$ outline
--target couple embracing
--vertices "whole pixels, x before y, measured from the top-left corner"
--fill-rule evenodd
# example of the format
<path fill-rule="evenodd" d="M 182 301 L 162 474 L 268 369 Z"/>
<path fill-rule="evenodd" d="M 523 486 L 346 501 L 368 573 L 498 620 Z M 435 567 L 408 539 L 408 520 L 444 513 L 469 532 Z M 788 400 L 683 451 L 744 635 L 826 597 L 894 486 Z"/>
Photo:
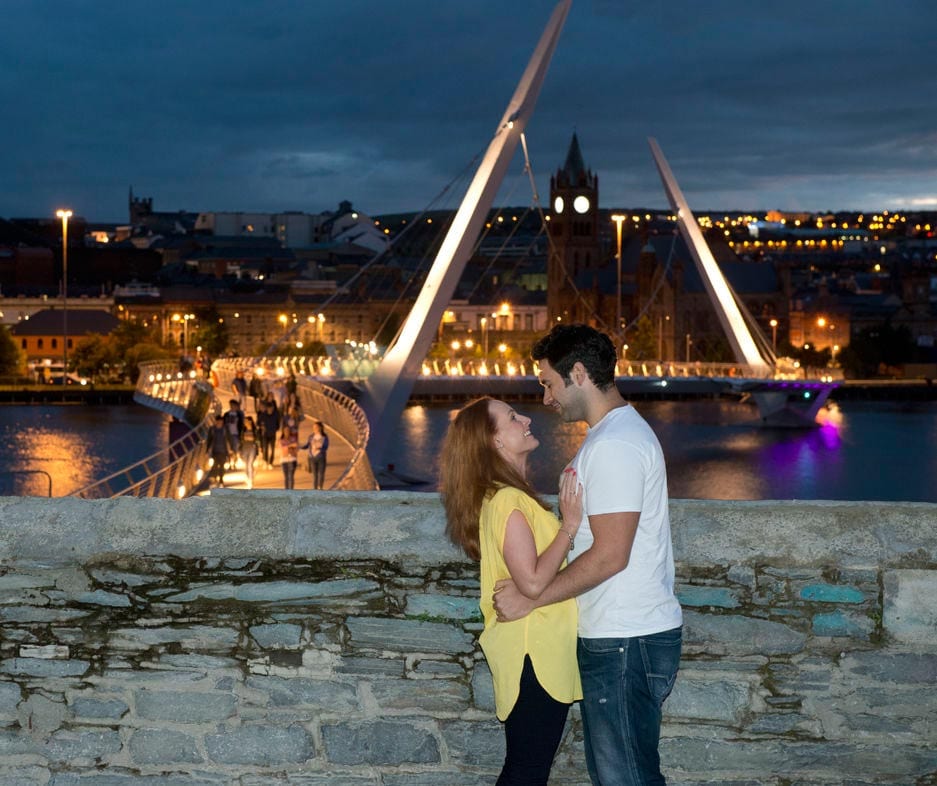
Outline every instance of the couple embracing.
<path fill-rule="evenodd" d="M 681 653 L 682 611 L 673 591 L 674 573 L 665 463 L 659 442 L 647 423 L 621 396 L 614 382 L 616 349 L 607 336 L 585 325 L 558 325 L 535 345 L 531 355 L 539 362 L 543 401 L 567 422 L 585 421 L 590 428 L 576 455 L 563 472 L 559 488 L 559 522 L 527 480 L 527 457 L 539 444 L 527 418 L 504 402 L 483 397 L 462 408 L 450 426 L 442 456 L 441 484 L 449 538 L 480 564 L 481 603 L 485 626 L 480 641 L 493 675 L 497 716 L 505 724 L 506 756 L 497 786 L 546 784 L 571 703 L 580 699 L 588 772 L 594 786 L 664 784 L 658 751 L 662 705 L 675 683 Z"/>

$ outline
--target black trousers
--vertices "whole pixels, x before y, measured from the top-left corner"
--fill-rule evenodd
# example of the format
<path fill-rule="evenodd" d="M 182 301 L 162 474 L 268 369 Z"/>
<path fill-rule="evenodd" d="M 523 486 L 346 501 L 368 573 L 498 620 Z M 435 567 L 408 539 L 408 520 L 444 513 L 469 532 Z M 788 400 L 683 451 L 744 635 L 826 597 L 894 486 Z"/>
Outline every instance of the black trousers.
<path fill-rule="evenodd" d="M 495 786 L 546 786 L 555 754 L 562 738 L 570 705 L 556 701 L 542 688 L 537 679 L 529 656 L 525 656 L 518 700 L 504 724 L 506 743 L 505 763 Z"/>

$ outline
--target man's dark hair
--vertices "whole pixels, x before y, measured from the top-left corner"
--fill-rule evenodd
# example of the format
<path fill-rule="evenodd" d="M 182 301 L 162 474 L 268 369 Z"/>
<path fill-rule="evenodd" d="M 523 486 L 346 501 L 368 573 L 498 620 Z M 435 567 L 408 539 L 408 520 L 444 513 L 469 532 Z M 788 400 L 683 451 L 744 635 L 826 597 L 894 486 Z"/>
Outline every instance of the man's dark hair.
<path fill-rule="evenodd" d="M 571 383 L 570 373 L 576 361 L 582 363 L 594 385 L 601 391 L 605 391 L 614 381 L 616 358 L 616 350 L 610 338 L 606 335 L 585 324 L 556 324 L 551 331 L 534 345 L 531 355 L 534 360 L 546 359 L 550 365 L 562 378 L 567 386 Z"/>

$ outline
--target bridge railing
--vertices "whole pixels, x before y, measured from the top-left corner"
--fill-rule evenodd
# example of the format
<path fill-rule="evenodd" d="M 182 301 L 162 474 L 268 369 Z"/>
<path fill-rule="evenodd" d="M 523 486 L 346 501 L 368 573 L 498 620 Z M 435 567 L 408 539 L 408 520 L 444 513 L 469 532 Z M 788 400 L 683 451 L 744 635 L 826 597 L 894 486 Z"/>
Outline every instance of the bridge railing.
<path fill-rule="evenodd" d="M 816 380 L 830 382 L 844 379 L 842 369 L 802 367 L 791 362 L 779 362 L 777 366 L 754 366 L 738 363 L 723 363 L 699 361 L 685 362 L 670 360 L 625 360 L 618 361 L 615 376 L 649 378 L 694 378 L 788 380 Z M 492 360 L 469 358 L 429 358 L 422 363 L 422 376 L 427 377 L 488 376 L 503 377 L 538 376 L 539 363 L 526 359 L 518 361 L 501 358 Z M 323 379 L 343 379 L 358 381 L 366 380 L 376 368 L 379 359 L 368 355 L 362 358 L 302 357 L 273 358 L 274 367 L 293 373 Z"/>
<path fill-rule="evenodd" d="M 75 491 L 70 495 L 85 498 L 105 498 L 121 496 L 180 498 L 187 496 L 202 480 L 207 470 L 208 460 L 205 437 L 210 426 L 215 405 L 212 387 L 193 375 L 180 373 L 177 366 L 163 362 L 142 363 L 134 399 L 140 403 L 167 413 L 190 427 L 185 433 L 162 450 L 89 485 Z"/>
<path fill-rule="evenodd" d="M 216 360 L 212 366 L 214 381 L 220 389 L 232 390 L 236 372 L 259 373 L 263 379 L 286 378 L 291 372 L 296 378 L 297 394 L 304 413 L 324 422 L 352 448 L 352 458 L 331 488 L 354 490 L 377 490 L 378 485 L 366 453 L 370 432 L 370 427 L 366 416 L 353 399 L 313 378 L 316 369 L 325 367 L 318 365 L 319 358 L 292 357 L 240 358 Z"/>

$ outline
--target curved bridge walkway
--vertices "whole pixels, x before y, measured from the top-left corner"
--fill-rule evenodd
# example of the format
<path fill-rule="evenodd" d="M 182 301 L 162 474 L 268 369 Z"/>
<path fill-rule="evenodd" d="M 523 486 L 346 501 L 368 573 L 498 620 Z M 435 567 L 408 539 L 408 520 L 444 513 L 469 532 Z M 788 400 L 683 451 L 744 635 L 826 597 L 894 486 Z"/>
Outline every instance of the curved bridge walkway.
<path fill-rule="evenodd" d="M 175 364 L 156 362 L 142 365 L 134 397 L 137 402 L 171 415 L 188 428 L 165 449 L 90 485 L 76 491 L 71 495 L 86 498 L 102 498 L 124 496 L 180 498 L 210 492 L 209 473 L 211 465 L 205 439 L 216 412 L 227 410 L 227 401 L 234 396 L 231 383 L 237 371 L 261 369 L 268 372 L 285 374 L 292 370 L 276 362 L 248 359 L 217 361 L 212 370 L 212 384 L 197 377 L 194 372 L 182 373 Z M 307 441 L 315 420 L 323 421 L 330 439 L 325 485 L 326 489 L 375 490 L 379 488 L 365 453 L 369 432 L 367 420 L 353 400 L 309 377 L 297 377 L 297 392 L 304 414 L 299 433 L 300 445 Z M 259 457 L 256 461 L 253 488 L 284 488 L 282 467 L 278 462 L 269 468 Z M 228 488 L 248 488 L 247 478 L 242 464 L 225 472 L 224 485 Z M 306 467 L 305 452 L 301 452 L 295 480 L 296 489 L 312 488 L 312 477 Z M 253 413 L 253 401 L 248 397 L 246 411 Z"/>

